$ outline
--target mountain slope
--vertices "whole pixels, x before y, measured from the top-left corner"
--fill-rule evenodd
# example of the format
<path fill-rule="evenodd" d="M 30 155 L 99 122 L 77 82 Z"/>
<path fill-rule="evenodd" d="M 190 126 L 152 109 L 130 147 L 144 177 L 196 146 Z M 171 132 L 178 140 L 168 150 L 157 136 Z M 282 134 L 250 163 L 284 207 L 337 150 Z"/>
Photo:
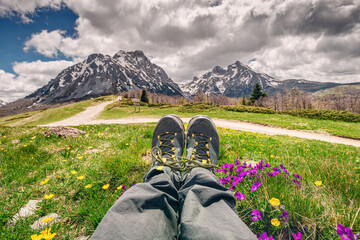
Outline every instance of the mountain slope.
<path fill-rule="evenodd" d="M 34 98 L 37 103 L 47 104 L 52 103 L 56 103 L 83 99 L 133 90 L 146 89 L 151 92 L 167 94 L 168 95 L 183 95 L 179 86 L 170 79 L 162 68 L 154 64 L 146 57 L 142 51 L 138 51 L 130 52 L 120 51 L 112 57 L 107 55 L 97 54 L 92 54 L 84 61 L 67 68 L 60 73 L 57 77 L 51 80 L 48 84 L 26 97 L 29 98 Z"/>
<path fill-rule="evenodd" d="M 256 83 L 259 83 L 263 91 L 271 95 L 278 91 L 289 89 L 296 87 L 304 91 L 313 92 L 341 85 L 336 83 L 328 83 L 316 82 L 300 79 L 295 79 L 279 80 L 265 74 L 256 72 L 249 67 L 238 61 L 230 65 L 225 69 L 217 66 L 200 77 L 196 77 L 190 82 L 181 86 L 185 96 L 191 97 L 199 93 L 221 95 L 229 97 L 238 97 L 245 96 L 249 97 Z"/>

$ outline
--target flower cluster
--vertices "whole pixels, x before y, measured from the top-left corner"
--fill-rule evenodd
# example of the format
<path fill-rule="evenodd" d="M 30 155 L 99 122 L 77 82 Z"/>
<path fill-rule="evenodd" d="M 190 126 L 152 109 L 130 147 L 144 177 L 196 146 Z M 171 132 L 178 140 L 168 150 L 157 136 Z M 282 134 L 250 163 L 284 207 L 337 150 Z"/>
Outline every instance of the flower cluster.
<path fill-rule="evenodd" d="M 271 168 L 269 163 L 264 164 L 263 160 L 257 163 L 253 166 L 250 164 L 245 163 L 247 162 L 240 163 L 237 158 L 233 164 L 227 163 L 221 166 L 221 169 L 215 169 L 220 176 L 220 181 L 222 185 L 229 185 L 229 190 L 235 189 L 238 184 L 246 179 L 252 179 L 254 180 L 250 190 L 254 192 L 263 184 L 264 178 L 273 178 L 279 175 L 283 177 L 288 181 L 293 182 L 297 187 L 301 188 L 302 177 L 298 174 L 292 174 L 281 164 L 277 167 Z M 234 194 L 239 200 L 244 201 L 246 200 L 246 196 L 242 192 L 238 192 Z"/>
<path fill-rule="evenodd" d="M 233 164 L 226 163 L 217 170 L 221 184 L 227 187 L 231 190 L 235 192 L 234 197 L 243 202 L 248 201 L 250 202 L 245 204 L 253 209 L 250 215 L 253 222 L 251 225 L 261 233 L 259 239 L 264 240 L 273 239 L 273 236 L 268 236 L 268 232 L 263 232 L 263 230 L 270 229 L 274 232 L 286 227 L 288 225 L 289 213 L 281 203 L 279 199 L 274 197 L 266 200 L 265 204 L 263 203 L 259 204 L 261 200 L 258 195 L 267 189 L 268 183 L 266 182 L 273 180 L 277 181 L 284 178 L 284 182 L 288 182 L 296 188 L 301 189 L 302 178 L 299 174 L 291 173 L 289 171 L 284 165 L 280 164 L 277 166 L 271 167 L 269 163 L 264 163 L 263 159 L 259 162 L 254 164 L 250 164 L 246 162 L 241 162 L 236 159 Z M 302 232 L 292 233 L 293 239 L 298 240 L 302 238 Z"/>

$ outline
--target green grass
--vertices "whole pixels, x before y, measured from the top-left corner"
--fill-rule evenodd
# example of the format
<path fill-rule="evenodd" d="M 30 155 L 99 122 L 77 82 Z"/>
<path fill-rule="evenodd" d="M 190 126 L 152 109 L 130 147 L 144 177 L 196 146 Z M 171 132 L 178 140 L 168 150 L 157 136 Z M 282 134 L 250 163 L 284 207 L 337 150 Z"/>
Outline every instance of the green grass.
<path fill-rule="evenodd" d="M 341 136 L 356 138 L 360 138 L 360 123 L 345 122 L 341 121 L 324 120 L 304 118 L 287 115 L 273 114 L 250 113 L 246 112 L 238 112 L 226 111 L 219 108 L 215 108 L 206 110 L 202 110 L 194 112 L 178 112 L 179 107 L 167 107 L 163 108 L 142 106 L 140 112 L 135 112 L 133 107 L 129 106 L 123 106 L 119 107 L 117 103 L 110 105 L 100 114 L 99 119 L 112 119 L 130 117 L 152 117 L 150 116 L 159 117 L 171 113 L 177 114 L 181 117 L 191 117 L 197 114 L 204 114 L 214 118 L 219 118 L 223 119 L 245 121 L 291 129 L 300 130 L 308 130 L 320 133 L 328 133 Z"/>
<path fill-rule="evenodd" d="M 55 122 L 63 120 L 75 115 L 83 111 L 88 107 L 99 103 L 103 101 L 109 101 L 114 99 L 114 96 L 106 96 L 79 102 L 71 104 L 56 108 L 52 108 L 31 112 L 9 116 L 7 117 L 0 118 L 0 126 L 33 126 Z"/>
<path fill-rule="evenodd" d="M 151 162 L 148 156 L 154 124 L 142 124 L 140 125 L 113 125 L 79 126 L 87 133 L 78 138 L 59 138 L 54 136 L 43 137 L 44 128 L 18 127 L 0 127 L 0 239 L 30 239 L 31 234 L 40 234 L 29 227 L 35 220 L 52 212 L 58 213 L 64 221 L 53 224 L 52 231 L 58 234 L 54 239 L 73 239 L 81 235 L 90 235 L 99 223 L 106 212 L 118 198 L 122 192 L 115 189 L 122 183 L 127 188 L 141 181 Z M 360 208 L 360 190 L 359 175 L 355 175 L 355 162 L 359 159 L 360 150 L 354 147 L 281 136 L 270 136 L 233 130 L 219 129 L 221 145 L 219 159 L 219 164 L 232 163 L 237 156 L 258 161 L 262 159 L 271 164 L 283 164 L 292 172 L 300 174 L 304 178 L 302 190 L 288 186 L 282 187 L 281 182 L 269 182 L 266 187 L 269 197 L 278 197 L 289 212 L 291 221 L 298 227 L 308 226 L 308 232 L 302 232 L 310 239 L 336 239 L 336 225 L 340 223 L 349 227 L 353 222 L 353 231 L 360 231 L 360 217 L 355 218 L 356 211 Z M 40 208 L 35 215 L 21 220 L 12 227 L 6 225 L 9 219 L 25 204 L 32 199 L 42 199 L 44 195 L 50 193 L 55 195 L 52 199 L 43 201 Z M 247 223 L 251 211 L 246 204 L 239 202 L 240 215 Z M 61 153 L 71 145 L 74 152 L 65 158 Z M 317 188 L 313 183 L 318 180 L 323 181 L 323 185 Z M 39 183 L 46 179 L 51 179 L 45 186 Z M 105 191 L 102 186 L 109 183 L 110 187 Z M 94 185 L 89 190 L 83 187 L 88 184 Z M 86 176 L 82 181 L 76 178 L 81 175 Z M 76 170 L 78 174 L 72 175 L 71 170 Z"/>

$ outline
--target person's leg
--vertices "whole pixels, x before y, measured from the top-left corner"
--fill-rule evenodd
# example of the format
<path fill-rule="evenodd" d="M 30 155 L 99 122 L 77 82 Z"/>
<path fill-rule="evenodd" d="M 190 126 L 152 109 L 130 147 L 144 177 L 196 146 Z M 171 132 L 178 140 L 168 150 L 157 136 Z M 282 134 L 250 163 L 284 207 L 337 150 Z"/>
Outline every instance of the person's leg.
<path fill-rule="evenodd" d="M 154 167 L 146 174 L 144 183 L 137 184 L 126 191 L 110 209 L 106 214 L 91 237 L 92 240 L 99 239 L 103 240 L 108 239 L 177 239 L 178 214 L 179 208 L 177 186 L 175 185 L 178 180 L 176 175 L 174 175 L 168 167 L 164 167 L 161 171 Z"/>
<path fill-rule="evenodd" d="M 236 202 L 232 193 L 226 188 L 221 185 L 217 177 L 207 169 L 201 168 L 194 168 L 186 177 L 184 183 L 179 192 L 180 214 L 180 235 L 179 239 L 201 239 L 205 240 L 216 239 L 239 239 L 244 240 L 257 239 L 254 234 L 238 216 L 235 208 Z"/>
<path fill-rule="evenodd" d="M 121 197 L 110 209 L 99 224 L 91 238 L 92 240 L 99 239 L 103 240 L 108 239 L 176 239 L 178 230 L 179 207 L 178 199 L 179 179 L 179 174 L 173 172 L 171 168 L 176 168 L 177 161 L 182 154 L 184 145 L 184 129 L 180 118 L 174 115 L 166 115 L 160 119 L 154 130 L 152 142 L 153 160 L 153 166 L 145 176 L 144 183 L 137 184 L 124 193 Z"/>
<path fill-rule="evenodd" d="M 219 180 L 208 168 L 216 164 L 219 153 L 219 139 L 215 124 L 208 116 L 196 116 L 189 122 L 187 134 L 187 158 L 192 160 L 189 166 L 190 172 L 185 175 L 183 183 L 179 191 L 180 215 L 180 227 L 179 225 L 180 234 L 179 239 L 239 239 L 244 240 L 257 239 L 254 234 L 238 216 L 235 208 L 236 204 L 235 198 L 231 192 L 220 184 Z"/>

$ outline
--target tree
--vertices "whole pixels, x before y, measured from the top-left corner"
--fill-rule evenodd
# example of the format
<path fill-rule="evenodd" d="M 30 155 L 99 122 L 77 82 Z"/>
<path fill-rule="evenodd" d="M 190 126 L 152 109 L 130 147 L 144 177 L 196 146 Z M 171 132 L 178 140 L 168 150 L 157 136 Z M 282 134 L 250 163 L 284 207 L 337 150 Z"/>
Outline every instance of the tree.
<path fill-rule="evenodd" d="M 265 97 L 266 95 L 266 93 L 264 92 L 262 92 L 261 87 L 259 83 L 256 83 L 254 88 L 251 94 L 250 100 L 251 102 L 255 102 L 257 100 L 262 97 Z"/>
<path fill-rule="evenodd" d="M 140 97 L 141 102 L 149 103 L 149 99 L 147 93 L 148 92 L 144 89 L 142 90 L 141 99 Z"/>

